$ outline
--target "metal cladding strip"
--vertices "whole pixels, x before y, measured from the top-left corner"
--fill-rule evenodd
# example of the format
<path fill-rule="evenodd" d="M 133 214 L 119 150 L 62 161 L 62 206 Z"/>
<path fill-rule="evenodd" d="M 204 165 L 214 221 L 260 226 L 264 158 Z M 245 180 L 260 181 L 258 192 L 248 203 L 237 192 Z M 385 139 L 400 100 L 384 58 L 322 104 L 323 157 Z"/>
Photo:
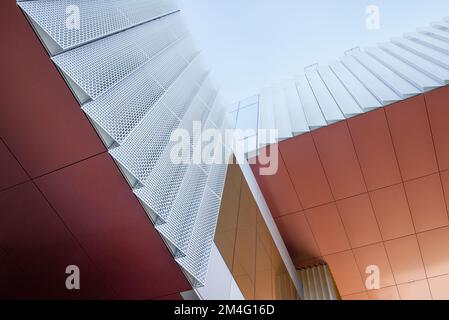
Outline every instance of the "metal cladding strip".
<path fill-rule="evenodd" d="M 215 89 L 212 84 L 210 78 L 207 78 L 204 84 L 200 90 L 199 95 L 200 99 L 205 103 L 209 110 L 211 110 L 213 106 L 213 104 L 217 96 L 218 90 Z"/>
<path fill-rule="evenodd" d="M 186 256 L 177 259 L 178 263 L 195 279 L 194 285 L 201 286 L 206 282 L 207 273 L 211 249 L 213 244 L 216 226 L 220 209 L 222 193 L 227 170 L 227 164 L 216 164 L 211 167 L 211 171 L 207 182 L 207 186 L 204 191 L 203 198 L 200 209 L 197 216 L 192 234 L 192 238 L 188 247 Z"/>
<path fill-rule="evenodd" d="M 198 165 L 191 165 L 186 173 L 180 186 L 179 191 L 171 207 L 170 213 L 165 224 L 161 224 L 156 227 L 159 232 L 178 250 L 180 251 L 180 255 L 185 256 L 187 252 L 187 248 L 191 238 L 196 217 L 202 201 L 204 190 L 206 186 L 207 174 Z"/>
<path fill-rule="evenodd" d="M 327 283 L 325 273 L 324 266 L 319 266 L 317 269 L 317 271 L 321 286 L 322 290 L 323 299 L 325 300 L 329 300 L 331 299 L 330 295 L 331 296 L 330 292 L 331 290 L 328 286 L 327 288 Z"/>
<path fill-rule="evenodd" d="M 273 107 L 275 111 L 274 113 L 275 117 L 275 125 L 278 130 L 278 135 L 277 140 L 283 140 L 292 137 L 292 132 L 290 114 L 285 95 L 284 89 L 281 84 L 278 84 L 273 87 Z"/>
<path fill-rule="evenodd" d="M 222 128 L 225 123 L 226 115 L 226 109 L 223 103 L 221 97 L 219 93 L 217 93 L 214 97 L 214 102 L 212 106 L 212 110 L 210 119 L 209 120 L 214 124 L 216 128 Z"/>
<path fill-rule="evenodd" d="M 382 106 L 382 105 L 368 89 L 346 68 L 342 62 L 334 62 L 329 65 L 331 69 L 343 85 L 357 102 L 364 112 L 378 108 Z"/>
<path fill-rule="evenodd" d="M 133 28 L 113 35 L 54 56 L 52 59 L 60 69 L 92 99 L 94 100 L 99 96 L 130 74 L 135 70 L 184 37 L 186 35 L 176 36 L 173 30 L 175 24 L 180 24 L 178 14 L 174 14 L 173 17 L 169 16 L 167 18 L 145 23 Z"/>
<path fill-rule="evenodd" d="M 360 107 L 351 95 L 346 89 L 329 67 L 318 67 L 318 72 L 325 84 L 343 113 L 346 118 L 354 116 L 363 112 Z"/>
<path fill-rule="evenodd" d="M 211 189 L 221 200 L 221 194 L 224 183 L 223 177 L 220 176 L 221 171 L 219 166 L 226 166 L 226 163 L 220 162 L 216 165 L 215 162 L 206 161 L 200 165 L 193 164 L 189 168 L 183 179 L 176 197 L 171 208 L 169 215 L 165 218 L 166 223 L 160 224 L 156 227 L 161 234 L 166 238 L 177 251 L 175 256 L 186 256 L 188 246 L 192 237 L 195 221 L 205 193 L 206 183 L 208 188 Z M 213 159 L 223 159 L 230 153 L 225 151 L 221 144 L 215 146 L 214 155 Z"/>
<path fill-rule="evenodd" d="M 272 88 L 264 88 L 261 92 L 259 99 L 259 109 L 258 130 L 268 130 L 276 128 L 275 119 L 275 112 L 273 102 L 273 93 Z"/>
<path fill-rule="evenodd" d="M 383 82 L 380 80 L 367 69 L 362 65 L 352 56 L 347 56 L 342 59 L 343 64 L 363 83 L 364 83 L 371 92 L 383 105 L 387 105 L 395 102 L 401 100 L 401 97 Z"/>
<path fill-rule="evenodd" d="M 208 159 L 203 159 L 202 163 L 190 165 L 188 170 L 184 177 L 180 186 L 176 197 L 173 202 L 168 216 L 163 217 L 166 223 L 157 226 L 158 231 L 177 249 L 179 255 L 186 256 L 187 247 L 190 241 L 196 217 L 202 200 L 202 196 L 210 170 L 211 164 L 206 161 Z M 220 106 L 217 102 L 209 116 L 208 120 L 213 126 L 211 118 L 216 114 L 220 114 Z M 190 146 L 194 148 L 197 146 L 195 141 L 189 140 Z M 187 123 L 190 127 L 192 122 L 198 120 L 191 118 Z M 197 95 L 197 102 L 204 105 Z M 196 110 L 199 108 L 195 108 L 190 107 L 189 110 Z M 193 137 L 193 132 L 189 132 L 191 137 Z M 191 155 L 188 160 L 193 160 Z M 202 113 L 203 119 L 206 113 Z"/>
<path fill-rule="evenodd" d="M 352 52 L 351 55 L 361 64 L 398 95 L 400 98 L 405 99 L 421 93 L 421 91 L 407 81 L 402 78 L 394 72 L 366 53 L 364 52 Z"/>
<path fill-rule="evenodd" d="M 188 106 L 195 96 L 196 96 L 201 85 L 208 75 L 203 66 L 199 55 L 197 55 L 195 59 L 191 61 L 189 66 L 178 78 L 167 91 L 165 95 L 161 97 L 161 101 L 179 118 L 181 119 L 185 113 Z M 170 63 L 170 61 L 166 61 L 166 63 Z M 159 71 L 163 74 L 163 70 Z M 193 86 L 195 90 L 192 89 Z"/>
<path fill-rule="evenodd" d="M 195 59 L 193 63 L 180 75 L 173 85 L 159 101 L 145 116 L 133 130 L 128 135 L 119 147 L 109 150 L 110 154 L 136 178 L 140 183 L 144 184 L 154 166 L 170 140 L 171 133 L 179 124 L 183 114 L 189 105 L 195 94 L 199 89 L 198 83 L 204 74 L 201 68 L 199 60 Z"/>
<path fill-rule="evenodd" d="M 66 0 L 54 1 L 38 0 L 36 1 L 19 2 L 19 5 L 36 25 L 51 38 L 59 48 L 52 47 L 45 38 L 41 36 L 45 44 L 52 54 L 70 49 L 126 29 L 144 22 L 152 20 L 179 10 L 173 0 L 155 0 L 151 1 L 141 0 Z M 74 14 L 79 16 L 80 21 L 79 26 L 75 25 L 72 26 L 68 20 L 70 14 Z"/>
<path fill-rule="evenodd" d="M 432 22 L 431 25 L 434 29 L 442 30 L 447 32 L 449 29 L 449 22 L 446 22 L 440 21 L 438 22 Z"/>
<path fill-rule="evenodd" d="M 310 130 L 307 121 L 301 102 L 299 98 L 297 89 L 296 84 L 294 80 L 285 80 L 283 86 L 285 91 L 286 101 L 289 110 L 291 123 L 291 127 L 293 135 L 301 134 Z"/>
<path fill-rule="evenodd" d="M 445 28 L 440 29 L 438 24 L 436 25 L 430 24 L 433 26 L 431 27 L 419 28 L 416 30 L 420 33 L 425 34 L 436 39 L 438 39 L 442 41 L 449 42 L 449 33 L 447 28 L 448 26 L 449 28 L 449 24 L 445 24 L 443 25 L 447 26 L 445 30 Z"/>
<path fill-rule="evenodd" d="M 327 125 L 327 123 L 320 108 L 315 96 L 305 75 L 301 77 L 297 78 L 297 86 L 300 98 L 303 108 L 309 127 L 311 130 Z"/>
<path fill-rule="evenodd" d="M 420 43 L 408 39 L 400 38 L 395 38 L 391 40 L 395 44 L 403 48 L 412 52 L 417 55 L 422 57 L 447 69 L 449 68 L 449 56 Z"/>
<path fill-rule="evenodd" d="M 431 90 L 440 86 L 440 83 L 415 69 L 408 64 L 400 60 L 392 55 L 381 49 L 376 47 L 365 49 L 365 52 L 395 72 L 404 79 L 411 83 L 416 87 L 422 92 Z"/>
<path fill-rule="evenodd" d="M 401 60 L 420 72 L 424 74 L 438 82 L 440 86 L 449 83 L 449 70 L 445 68 L 411 52 L 401 47 L 391 43 L 382 43 L 378 46 L 383 50 L 394 56 L 398 59 Z"/>
<path fill-rule="evenodd" d="M 408 39 L 410 39 L 426 46 L 446 54 L 449 54 L 449 44 L 445 41 L 440 40 L 433 37 L 429 35 L 420 33 L 406 33 L 405 36 Z"/>
<path fill-rule="evenodd" d="M 200 139 L 193 131 L 193 121 L 201 121 L 202 127 L 207 127 L 208 119 L 212 116 L 198 95 L 197 94 L 190 107 L 179 128 L 185 128 L 190 134 L 190 150 L 186 151 L 186 157 L 185 161 L 174 162 L 172 154 L 173 150 L 177 150 L 176 147 L 179 141 L 170 141 L 164 151 L 162 155 L 157 161 L 144 186 L 133 191 L 148 208 L 154 216 L 152 217 L 156 224 L 167 223 L 170 216 L 173 204 L 176 198 L 185 174 L 189 168 L 192 161 L 200 162 L 193 153 L 198 146 L 196 140 Z M 200 105 L 195 104 L 200 103 Z"/>
<path fill-rule="evenodd" d="M 297 271 L 299 277 L 304 285 L 304 300 L 335 300 L 339 299 L 333 283 L 332 277 L 327 266 L 328 265 L 318 265 L 305 268 L 301 269 Z"/>
<path fill-rule="evenodd" d="M 316 294 L 317 300 L 324 300 L 323 292 L 323 288 L 321 284 L 319 273 L 318 271 L 317 273 L 317 268 L 314 268 L 310 271 L 312 271 L 314 284 L 316 289 Z"/>
<path fill-rule="evenodd" d="M 100 126 L 116 143 L 121 144 L 142 119 L 149 111 L 161 98 L 168 88 L 163 87 L 160 75 L 155 70 L 157 65 L 168 60 L 180 60 L 176 72 L 172 72 L 170 79 L 170 84 L 174 82 L 174 75 L 179 76 L 188 66 L 177 52 L 179 48 L 174 46 L 168 50 L 151 60 L 96 100 L 85 104 L 82 108 L 96 124 Z"/>
<path fill-rule="evenodd" d="M 321 110 L 326 119 L 327 123 L 333 123 L 345 119 L 345 118 L 335 100 L 323 81 L 322 80 L 317 70 L 315 69 L 308 69 L 305 73 L 306 77 L 315 96 Z"/>

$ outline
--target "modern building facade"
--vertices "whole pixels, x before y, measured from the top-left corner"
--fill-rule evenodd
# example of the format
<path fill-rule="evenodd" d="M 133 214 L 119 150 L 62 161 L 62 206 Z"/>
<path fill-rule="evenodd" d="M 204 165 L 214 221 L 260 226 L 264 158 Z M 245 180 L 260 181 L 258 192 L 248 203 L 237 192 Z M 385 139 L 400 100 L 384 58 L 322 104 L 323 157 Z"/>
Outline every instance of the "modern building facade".
<path fill-rule="evenodd" d="M 174 0 L 39 0 L 21 1 L 7 0 L 1 4 L 2 37 L 9 48 L 2 51 L 0 133 L 0 298 L 65 299 L 376 299 L 449 298 L 449 240 L 448 196 L 449 192 L 449 105 L 449 24 L 444 21 L 369 50 L 349 50 L 341 60 L 327 67 L 309 66 L 303 76 L 270 87 L 228 109 L 187 30 Z M 208 161 L 195 162 L 195 151 L 208 131 L 223 135 L 231 128 L 250 129 L 244 136 L 244 159 L 238 164 L 228 164 L 229 160 L 243 156 L 224 140 L 210 145 Z M 261 156 L 270 145 L 279 151 L 275 174 L 261 175 Z M 66 283 L 71 265 L 80 270 L 80 289 L 69 289 Z M 379 288 L 370 288 L 366 280 L 373 265 L 380 271 Z M 180 150 L 172 134 L 180 129 L 188 138 Z M 262 140 L 261 133 L 276 130 L 277 136 Z"/>
<path fill-rule="evenodd" d="M 257 156 L 251 160 L 254 173 L 296 267 L 302 268 L 324 263 L 328 264 L 343 299 L 449 299 L 448 274 L 449 251 L 448 182 L 449 90 L 447 86 L 449 74 L 449 23 L 438 22 L 429 27 L 365 50 L 355 49 L 348 51 L 342 59 L 327 66 L 314 65 L 306 68 L 304 75 L 262 90 L 259 95 L 239 103 L 239 108 L 231 113 L 237 127 L 253 126 L 254 132 L 261 129 L 278 129 L 276 145 L 279 150 L 279 169 L 276 175 L 260 175 Z M 250 157 L 266 149 L 266 142 L 260 140 L 257 133 L 246 146 Z M 378 288 L 372 288 L 366 282 L 375 266 L 381 276 Z M 254 102 L 247 106 L 249 100 Z"/>

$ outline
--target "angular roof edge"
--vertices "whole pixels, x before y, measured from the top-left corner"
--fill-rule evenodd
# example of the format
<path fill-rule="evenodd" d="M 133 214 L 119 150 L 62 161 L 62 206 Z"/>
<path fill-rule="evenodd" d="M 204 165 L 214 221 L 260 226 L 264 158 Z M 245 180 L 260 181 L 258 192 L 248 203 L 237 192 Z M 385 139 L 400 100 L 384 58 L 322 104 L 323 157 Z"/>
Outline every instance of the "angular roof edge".
<path fill-rule="evenodd" d="M 240 113 L 240 109 L 232 112 L 237 128 L 256 130 L 256 137 L 247 138 L 245 149 L 249 155 L 255 154 L 257 150 L 271 143 L 281 141 L 375 109 L 389 105 L 449 84 L 449 18 L 445 18 L 444 21 L 431 23 L 429 27 L 420 28 L 414 33 L 406 33 L 400 38 L 393 38 L 390 42 L 380 43 L 376 46 L 363 49 L 355 48 L 347 51 L 343 57 L 326 66 L 312 65 L 304 69 L 304 74 L 262 89 L 260 93 L 257 111 L 251 114 L 258 118 L 248 122 L 248 112 L 244 115 Z M 270 129 L 277 129 L 277 136 L 274 140 L 261 136 L 263 132 L 269 132 Z M 250 129 L 245 125 L 251 121 Z"/>

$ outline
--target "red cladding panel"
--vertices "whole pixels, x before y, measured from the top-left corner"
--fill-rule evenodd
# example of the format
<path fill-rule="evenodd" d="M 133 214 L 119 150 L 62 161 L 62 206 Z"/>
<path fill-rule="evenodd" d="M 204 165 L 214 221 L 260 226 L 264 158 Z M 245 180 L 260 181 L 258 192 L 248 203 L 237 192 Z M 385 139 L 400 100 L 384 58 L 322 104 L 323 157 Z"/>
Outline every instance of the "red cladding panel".
<path fill-rule="evenodd" d="M 0 190 L 4 189 L 25 181 L 30 180 L 20 165 L 9 151 L 4 143 L 0 139 Z"/>
<path fill-rule="evenodd" d="M 428 277 L 432 277 L 449 274 L 449 227 L 445 227 L 418 234 L 418 239 L 422 256 Z M 448 288 L 445 289 L 449 291 Z"/>
<path fill-rule="evenodd" d="M 171 294 L 166 296 L 155 298 L 153 299 L 156 300 L 183 300 L 183 299 L 180 293 L 174 293 L 176 294 Z"/>
<path fill-rule="evenodd" d="M 279 153 L 278 162 L 278 171 L 273 175 L 260 175 L 260 168 L 264 166 L 258 161 L 249 161 L 253 163 L 251 167 L 263 194 L 266 200 L 271 212 L 274 218 L 282 215 L 301 211 L 302 208 L 290 179 L 289 175 L 281 155 Z"/>
<path fill-rule="evenodd" d="M 25 297 L 29 294 L 31 298 L 113 298 L 114 294 L 105 278 L 96 269 L 84 252 L 32 182 L 28 182 L 4 191 L 0 195 L 0 246 L 8 254 L 2 258 L 7 259 L 6 264 L 11 279 L 25 279 L 9 284 L 18 286 L 9 297 L 7 292 L 1 293 L 8 298 L 19 296 Z M 79 267 L 81 276 L 81 290 L 67 290 L 65 286 L 66 277 L 65 270 L 68 265 L 75 265 Z M 10 265 L 17 265 L 17 269 L 10 269 Z"/>
<path fill-rule="evenodd" d="M 405 188 L 408 199 L 413 220 L 417 232 L 421 232 L 436 228 L 442 227 L 448 225 L 449 221 L 441 182 L 439 174 L 435 174 L 430 176 L 411 181 L 405 183 Z"/>
<path fill-rule="evenodd" d="M 279 144 L 280 151 L 287 167 L 291 178 L 300 199 L 301 203 L 305 209 L 317 206 L 331 202 L 333 199 L 325 174 L 320 162 L 311 134 L 305 134 L 295 138 L 284 141 Z"/>
<path fill-rule="evenodd" d="M 332 190 L 335 199 L 337 200 L 366 192 L 366 188 L 348 128 L 345 121 L 340 122 L 317 130 L 312 133 L 319 154 Z"/>
<path fill-rule="evenodd" d="M 362 278 L 352 251 L 347 251 L 338 253 L 324 257 L 325 260 L 328 264 L 339 291 L 342 296 L 358 293 L 365 291 L 365 287 Z"/>
<path fill-rule="evenodd" d="M 281 233 L 286 246 L 290 253 L 294 262 L 300 262 L 319 257 L 321 254 L 317 245 L 306 217 L 303 213 L 295 213 L 297 214 L 287 215 L 276 219 L 276 223 Z"/>
<path fill-rule="evenodd" d="M 375 265 L 379 268 L 380 282 L 380 287 L 385 287 L 395 285 L 395 281 L 393 275 L 386 252 L 383 242 L 375 244 L 359 248 L 358 248 L 353 251 L 360 271 L 366 280 L 371 273 L 371 266 Z"/>
<path fill-rule="evenodd" d="M 27 172 L 33 177 L 49 172 L 99 153 L 105 151 L 104 147 L 56 68 L 53 64 L 24 16 L 18 7 L 15 1 L 2 1 L 0 13 L 0 20 L 2 24 L 0 34 L 3 43 L 8 45 L 0 51 L 0 61 L 7 62 L 2 64 L 2 71 L 0 75 L 0 87 L 2 91 L 0 106 L 0 135 Z"/>
<path fill-rule="evenodd" d="M 449 170 L 449 93 L 449 87 L 443 87 L 443 88 L 435 90 L 425 95 L 427 108 L 434 141 L 440 170 Z"/>
<path fill-rule="evenodd" d="M 306 216 L 316 240 L 322 254 L 325 255 L 350 249 L 350 246 L 342 223 L 335 204 L 333 203 L 328 205 L 306 210 Z"/>
<path fill-rule="evenodd" d="M 37 180 L 38 185 L 53 206 L 96 264 L 102 269 L 106 278 L 110 280 L 118 294 L 122 298 L 149 299 L 192 289 L 176 263 L 135 197 L 116 166 L 108 154 L 102 154 L 45 176 Z"/>
<path fill-rule="evenodd" d="M 393 185 L 401 182 L 401 178 L 385 114 L 383 108 L 349 119 L 348 124 L 361 167 L 363 172 L 368 189 L 371 190 Z"/>
<path fill-rule="evenodd" d="M 363 246 L 381 241 L 382 239 L 370 201 L 369 197 L 366 193 L 361 195 L 338 201 L 337 204 L 338 209 L 351 245 L 354 248 Z"/>
<path fill-rule="evenodd" d="M 370 193 L 370 196 L 382 236 L 384 240 L 388 240 L 414 234 L 415 230 L 411 216 L 408 203 L 403 184 L 399 184 L 391 187 L 380 189 Z"/>
<path fill-rule="evenodd" d="M 392 105 L 385 108 L 394 144 L 403 178 L 404 180 L 408 180 L 420 177 L 434 173 L 438 171 L 437 163 L 435 154 L 433 144 L 424 98 L 423 96 L 418 96 Z"/>

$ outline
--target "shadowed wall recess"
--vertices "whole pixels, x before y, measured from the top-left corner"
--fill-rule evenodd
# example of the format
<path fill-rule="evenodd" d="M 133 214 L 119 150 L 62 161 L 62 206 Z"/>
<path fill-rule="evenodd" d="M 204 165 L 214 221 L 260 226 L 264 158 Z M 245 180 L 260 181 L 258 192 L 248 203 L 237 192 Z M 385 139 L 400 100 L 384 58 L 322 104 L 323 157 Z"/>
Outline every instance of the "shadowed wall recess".
<path fill-rule="evenodd" d="M 281 299 L 294 300 L 298 299 L 295 287 L 285 266 L 263 218 L 252 195 L 247 183 L 243 177 L 239 166 L 230 164 L 227 174 L 215 237 L 215 243 L 218 248 L 242 293 L 246 299 L 253 299 L 276 300 Z"/>

